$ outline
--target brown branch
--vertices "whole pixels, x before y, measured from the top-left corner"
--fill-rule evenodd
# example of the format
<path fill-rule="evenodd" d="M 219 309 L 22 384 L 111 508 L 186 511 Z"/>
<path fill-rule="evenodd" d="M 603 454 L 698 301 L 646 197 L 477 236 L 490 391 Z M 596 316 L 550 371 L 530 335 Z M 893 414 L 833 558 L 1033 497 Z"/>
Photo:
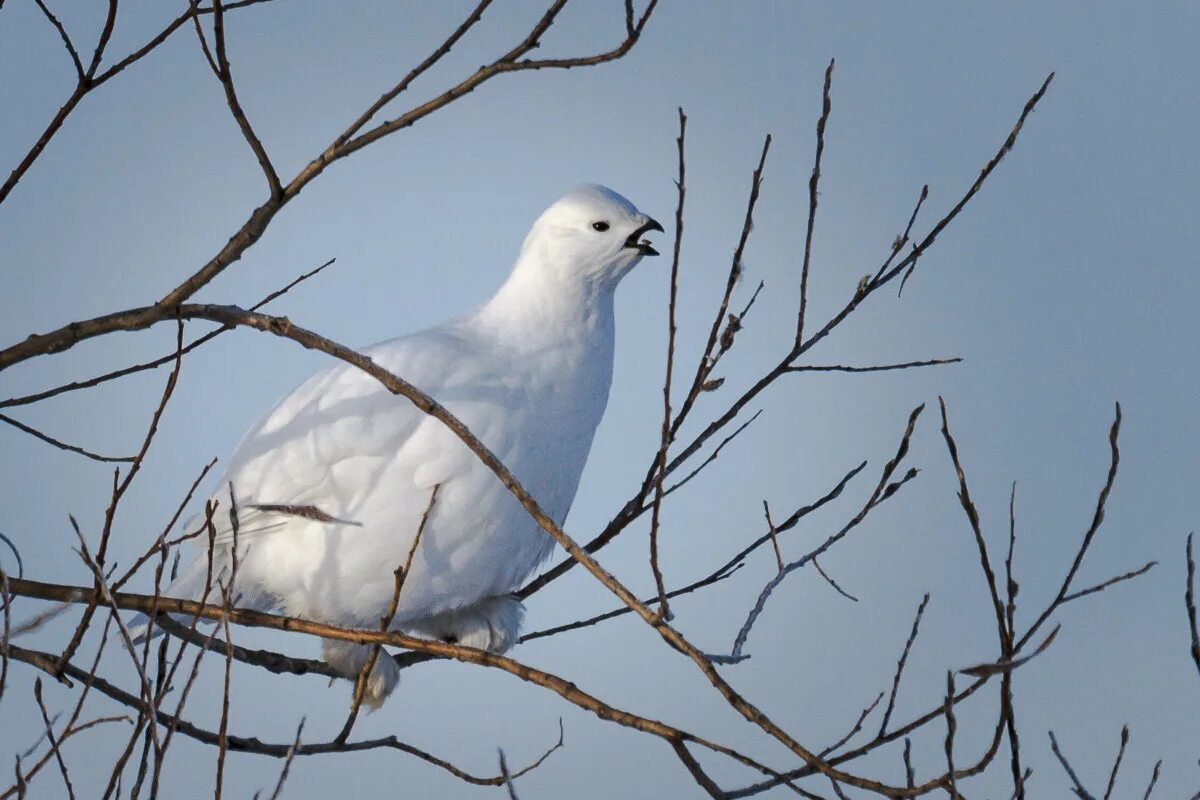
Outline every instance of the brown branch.
<path fill-rule="evenodd" d="M 912 264 L 934 244 L 940 232 L 955 219 L 1011 149 L 1027 118 L 1044 95 L 1053 77 L 1053 72 L 1026 104 L 1013 128 L 999 150 L 985 166 L 980 175 L 954 207 L 935 225 L 933 230 L 896 266 L 887 268 L 900 248 L 896 247 L 881 271 L 815 334 L 802 344 L 795 345 L 776 366 L 752 385 L 671 460 L 666 469 L 668 475 L 682 465 L 714 435 L 722 430 L 759 394 L 774 383 L 800 357 L 833 331 L 868 297 Z M 652 463 L 639 490 L 608 523 L 602 531 L 585 545 L 587 553 L 594 553 L 603 548 L 643 512 L 643 503 L 652 488 L 656 465 Z M 519 595 L 526 598 L 574 567 L 573 559 L 565 559 L 524 586 Z M 691 402 L 705 382 L 707 361 L 702 358 L 697 378 L 689 395 Z M 727 286 L 727 292 L 716 317 L 709 341 L 713 342 L 726 308 L 731 287 Z M 928 194 L 926 187 L 922 192 L 902 238 L 906 240 L 920 208 Z M 673 426 L 678 431 L 692 404 L 686 398 Z M 732 266 L 730 282 L 735 283 L 740 269 L 740 246 Z M 739 242 L 739 247 L 749 234 L 751 203 Z M 757 182 L 753 181 L 751 201 L 756 197 Z M 764 156 L 770 140 L 769 136 L 763 150 Z M 711 353 L 711 343 L 704 352 Z"/>
<path fill-rule="evenodd" d="M 0 408 L 31 404 L 61 394 L 88 388 L 119 378 L 172 363 L 176 360 L 176 353 L 172 352 L 154 360 L 109 372 L 86 380 L 66 384 L 29 395 L 13 397 L 0 402 Z M 249 311 L 256 311 L 289 291 L 300 283 L 316 275 L 335 262 L 337 258 L 331 258 L 316 268 L 299 276 L 283 287 L 270 293 L 251 307 Z M 186 355 L 219 335 L 236 327 L 231 325 L 223 325 L 197 338 L 184 347 L 181 352 Z"/>
<path fill-rule="evenodd" d="M 1120 736 L 1120 744 L 1118 752 L 1112 767 L 1103 800 L 1110 800 L 1119 770 L 1129 739 L 1129 733 L 1128 726 L 1123 725 Z"/>
<path fill-rule="evenodd" d="M 159 615 L 154 624 L 171 635 L 192 644 L 207 649 L 229 650 L 236 661 L 261 667 L 275 674 L 286 674 L 299 675 L 316 674 L 331 678 L 339 678 L 344 677 L 325 662 L 320 660 L 291 657 L 270 651 L 245 648 L 222 640 L 218 637 L 198 633 L 195 629 L 181 624 L 165 615 Z M 218 631 L 214 627 L 213 634 Z"/>
<path fill-rule="evenodd" d="M 1029 640 L 1056 609 L 1064 602 L 1077 572 L 1104 518 L 1105 506 L 1115 480 L 1119 464 L 1120 455 L 1118 445 L 1118 439 L 1122 417 L 1120 403 L 1115 404 L 1115 415 L 1109 434 L 1111 459 L 1105 483 L 1099 494 L 1091 524 L 1084 535 L 1083 540 L 1056 596 L 1020 639 L 1016 643 L 1015 650 L 1019 650 Z"/>
<path fill-rule="evenodd" d="M 153 545 L 132 564 L 122 577 L 112 583 L 112 588 L 117 591 L 130 579 L 135 575 L 146 562 L 156 554 L 160 554 L 165 557 L 167 551 L 172 545 L 166 541 L 166 535 L 172 530 L 201 483 L 218 461 L 215 457 L 205 465 L 195 479 Z"/>
<path fill-rule="evenodd" d="M 668 496 L 673 492 L 685 485 L 695 477 L 704 469 L 717 459 L 723 448 L 744 431 L 763 413 L 760 409 L 722 441 L 704 461 L 683 478 L 676 483 L 664 490 L 664 497 Z"/>
<path fill-rule="evenodd" d="M 431 491 L 427 505 L 420 518 L 413 541 L 408 551 L 404 564 L 398 565 L 394 572 L 394 588 L 388 605 L 380 620 L 380 631 L 385 632 L 391 627 L 398 609 L 399 601 L 415 555 L 436 502 L 442 483 L 436 483 Z M 369 677 L 382 651 L 382 644 L 376 644 L 361 669 L 356 679 L 350 712 L 340 732 L 334 741 L 343 744 L 348 738 L 361 706 Z"/>
<path fill-rule="evenodd" d="M 632 612 L 628 606 L 623 606 L 617 609 L 579 621 L 533 632 L 523 635 L 519 641 L 521 643 L 591 626 Z M 671 599 L 689 593 L 724 580 L 741 568 L 742 564 L 738 563 L 725 571 L 713 573 L 706 577 L 667 593 L 666 598 Z M 646 606 L 658 601 L 657 594 L 642 601 Z"/>
<path fill-rule="evenodd" d="M 887 705 L 881 723 L 878 734 L 878 739 L 886 735 L 887 727 L 893 712 L 900 682 L 909 654 L 918 634 L 920 623 L 931 596 L 927 591 L 923 597 L 916 612 L 909 637 L 906 641 L 897 665 L 896 671 L 894 675 Z"/>
<path fill-rule="evenodd" d="M 1157 565 L 1158 561 L 1151 561 L 1138 569 L 1119 575 L 1087 588 L 1070 594 L 1063 597 L 1062 602 L 1064 604 L 1088 595 L 1102 591 L 1112 585 L 1138 577 L 1148 572 Z"/>
<path fill-rule="evenodd" d="M 72 783 L 70 779 L 66 763 L 61 754 L 61 740 L 56 737 L 53 730 L 53 725 L 42 698 L 42 683 L 40 677 L 35 679 L 33 693 L 45 726 L 45 734 L 50 744 L 50 751 L 54 756 L 56 760 L 69 797 L 74 800 L 75 796 Z"/>
<path fill-rule="evenodd" d="M 413 124 L 464 96 L 492 78 L 505 73 L 548 68 L 567 68 L 600 64 L 621 58 L 634 46 L 657 4 L 657 0 L 650 1 L 631 34 L 614 49 L 593 56 L 561 59 L 521 60 L 524 55 L 538 45 L 540 37 L 549 27 L 567 0 L 558 0 L 521 43 L 492 64 L 483 67 L 437 97 L 348 141 L 330 146 L 300 171 L 281 191 L 257 207 L 217 254 L 153 305 L 120 311 L 72 323 L 43 334 L 34 334 L 0 351 L 0 371 L 35 356 L 64 351 L 85 340 L 117 331 L 142 330 L 174 315 L 176 308 L 236 261 L 262 236 L 278 212 L 331 164 L 381 138 Z"/>
<path fill-rule="evenodd" d="M 808 295 L 808 283 L 815 219 L 817 211 L 821 161 L 825 143 L 824 136 L 827 123 L 831 110 L 830 94 L 832 77 L 835 62 L 832 58 L 825 71 L 822 95 L 822 111 L 816 126 L 816 149 L 813 169 L 808 183 L 809 193 L 809 208 L 807 220 L 800 286 L 800 295 L 795 341 L 797 348 L 803 341 L 804 327 Z"/>
<path fill-rule="evenodd" d="M 959 363 L 964 359 L 960 357 L 922 360 L 891 364 L 864 366 L 840 365 L 801 365 L 785 367 L 784 372 L 788 373 L 805 372 L 834 372 L 863 373 L 900 370 L 919 367 L 943 365 Z"/>
<path fill-rule="evenodd" d="M 1152 771 L 1151 778 L 1144 793 L 1143 800 L 1149 800 L 1155 786 L 1159 777 L 1162 764 L 1162 760 L 1160 758 L 1156 763 Z"/>
<path fill-rule="evenodd" d="M 44 0 L 35 0 L 36 5 L 58 33 L 72 61 L 78 78 L 81 83 L 85 80 L 85 72 L 79 55 L 70 37 L 62 24 L 46 5 Z"/>
<path fill-rule="evenodd" d="M 11 796 L 24 797 L 24 790 L 30 780 L 46 765 L 55 753 L 49 751 L 23 775 L 20 771 L 20 761 L 22 757 L 18 756 L 16 783 L 0 793 L 0 800 L 5 800 Z M 104 724 L 121 721 L 127 722 L 131 720 L 126 716 L 111 716 L 94 719 L 78 725 L 66 728 L 59 737 L 60 746 L 69 738 L 85 731 Z"/>
<path fill-rule="evenodd" d="M 9 661 L 7 653 L 7 648 L 12 636 L 12 622 L 11 615 L 12 597 L 9 591 L 8 576 L 4 571 L 0 569 L 0 600 L 3 604 L 3 631 L 0 637 L 0 647 L 4 648 L 0 655 L 0 700 L 2 700 L 6 689 L 9 666 Z"/>
<path fill-rule="evenodd" d="M 334 142 L 334 146 L 342 146 L 376 115 L 384 107 L 407 89 L 413 81 L 442 59 L 481 18 L 484 12 L 491 4 L 493 0 L 482 0 L 449 37 L 432 53 L 412 70 L 398 83 L 384 93 L 353 122 L 345 130 Z"/>
<path fill-rule="evenodd" d="M 97 578 L 94 587 L 98 592 L 102 589 L 103 579 L 102 571 L 118 504 L 142 466 L 146 454 L 157 432 L 158 423 L 174 391 L 182 365 L 183 320 L 177 316 L 175 363 L 166 383 L 141 445 L 124 479 L 119 482 L 115 472 L 110 502 L 106 510 L 94 566 Z M 89 604 L 60 658 L 61 664 L 69 661 L 80 644 L 95 611 L 95 604 Z M 86 545 L 76 525 L 76 532 L 86 553 Z M 129 652 L 134 655 L 131 643 Z"/>
<path fill-rule="evenodd" d="M 237 96 L 228 59 L 224 29 L 224 11 L 221 0 L 212 0 L 214 41 L 217 66 L 217 77 L 223 88 L 229 109 L 238 127 L 257 160 L 267 182 L 270 195 L 275 198 L 282 196 L 282 188 L 279 177 L 264 146 L 248 120 Z"/>
<path fill-rule="evenodd" d="M 818 547 L 801 558 L 786 565 L 765 585 L 736 636 L 730 656 L 706 656 L 711 662 L 723 664 L 738 663 L 749 657 L 743 654 L 744 646 L 750 632 L 757 621 L 774 589 L 792 572 L 802 567 L 823 553 L 861 523 L 872 510 L 895 493 L 905 483 L 916 475 L 916 471 L 911 469 L 899 481 L 891 482 L 891 477 L 907 453 L 916 422 L 924 407 L 923 403 L 912 411 L 895 456 L 885 467 L 875 488 L 868 499 L 851 520 Z"/>
<path fill-rule="evenodd" d="M 78 454 L 95 461 L 107 463 L 128 463 L 134 460 L 134 456 L 108 456 L 96 453 L 77 446 L 66 443 L 50 436 L 7 415 L 0 414 L 0 421 L 13 427 L 59 449 Z"/>
<path fill-rule="evenodd" d="M 156 49 L 193 16 L 192 8 L 181 13 L 142 46 L 111 66 L 101 74 L 96 74 L 99 64 L 112 33 L 116 10 L 116 0 L 109 0 L 108 14 L 95 52 L 86 73 L 80 74 L 76 85 L 37 139 L 0 187 L 0 203 L 1 205 L 36 161 L 82 99 L 86 95 L 111 79 Z M 269 0 L 242 0 L 227 4 L 226 10 L 258 4 Z M 202 14 L 212 13 L 212 7 L 202 7 L 195 12 Z"/>
<path fill-rule="evenodd" d="M 985 540 L 981 528 L 979 513 L 971 497 L 964 471 L 960 460 L 956 443 L 949 428 L 946 406 L 943 398 L 939 395 L 939 404 L 942 424 L 941 429 L 959 483 L 958 498 L 971 527 L 986 585 L 992 602 L 997 628 L 1002 659 L 1010 659 L 1012 652 L 1012 637 L 1008 629 L 1004 607 L 1000 599 L 995 574 L 991 564 Z"/>
<path fill-rule="evenodd" d="M 953 746 L 957 725 L 953 710 L 955 691 L 952 672 L 947 672 L 946 683 L 946 697 L 944 703 L 944 712 L 947 728 L 945 743 L 945 751 L 949 780 L 948 791 L 950 800 L 957 800 L 960 796 L 957 789 L 953 756 Z"/>
<path fill-rule="evenodd" d="M 854 602 L 859 602 L 859 599 L 849 593 L 844 589 L 829 575 L 824 570 L 815 556 L 812 559 L 812 564 L 818 573 L 837 593 Z"/>
<path fill-rule="evenodd" d="M 1071 780 L 1073 784 L 1073 791 L 1080 800 L 1095 800 L 1094 796 L 1090 794 L 1080 781 L 1074 770 L 1059 748 L 1057 741 L 1052 730 L 1049 733 L 1052 751 L 1057 758 Z"/>
<path fill-rule="evenodd" d="M 459 769 L 447 761 L 401 741 L 392 736 L 337 745 L 331 742 L 301 745 L 265 743 L 256 738 L 231 735 L 227 738 L 229 750 L 286 759 L 289 752 L 302 756 L 322 754 L 355 752 L 378 749 L 394 749 L 416 757 L 448 772 L 461 780 L 476 785 L 501 785 L 502 777 L 480 777 Z M 216 746 L 218 735 L 159 709 L 154 709 L 155 718 L 161 726 L 173 725 L 176 730 L 199 742 Z M 114 700 L 132 708 L 138 708 L 141 701 L 137 697 L 94 675 L 91 684 L 99 691 Z M 48 672 L 52 670 L 53 655 L 9 645 L 11 658 L 38 667 Z M 88 673 L 72 664 L 67 664 L 64 671 L 79 679 L 85 678 Z M 0 794 L 0 800 L 4 800 L 9 794 Z"/>
<path fill-rule="evenodd" d="M 1200 628 L 1197 621 L 1197 608 L 1195 599 L 1196 567 L 1193 555 L 1193 533 L 1189 533 L 1186 548 L 1186 557 L 1187 571 L 1185 593 L 1185 602 L 1191 637 L 1191 656 L 1199 672 L 1200 670 Z"/>
<path fill-rule="evenodd" d="M 108 5 L 105 22 L 85 75 L 88 80 L 93 78 L 98 68 L 114 29 L 119 0 L 108 0 Z"/>
<path fill-rule="evenodd" d="M 718 800 L 727 797 L 726 793 L 721 789 L 703 769 L 699 763 L 688 750 L 685 743 L 679 740 L 668 740 L 676 755 L 695 781 L 709 796 Z"/>
<path fill-rule="evenodd" d="M 294 743 L 286 755 L 275 787 L 271 795 L 269 800 L 278 800 L 288 777 L 293 760 L 301 744 L 301 738 L 305 722 L 305 719 L 302 717 L 297 727 Z"/>
<path fill-rule="evenodd" d="M 784 572 L 785 566 L 778 541 L 777 530 L 771 516 L 769 506 L 764 498 L 763 504 L 765 520 L 768 527 L 768 532 L 776 558 L 777 566 L 780 573 Z"/>
<path fill-rule="evenodd" d="M 833 744 L 821 751 L 819 755 L 823 758 L 832 753 L 844 745 L 859 732 L 861 731 L 865 721 L 882 700 L 884 693 L 880 692 L 871 703 L 862 710 L 849 732 L 842 737 Z"/>
<path fill-rule="evenodd" d="M 903 233 L 895 238 L 888 256 L 870 281 L 871 284 L 877 282 L 888 269 L 896 256 L 909 241 L 911 232 L 918 214 L 929 194 L 929 186 L 924 184 Z"/>
<path fill-rule="evenodd" d="M 678 162 L 678 177 L 676 181 L 678 197 L 675 215 L 675 228 L 669 286 L 667 351 L 663 387 L 663 410 L 659 448 L 656 455 L 656 465 L 649 537 L 649 560 L 658 595 L 658 613 L 665 619 L 671 618 L 663 577 L 658 558 L 658 539 L 662 503 L 664 496 L 663 484 L 667 461 L 667 452 L 673 439 L 672 432 L 671 386 L 673 374 L 677 330 L 676 315 L 679 264 L 684 224 L 684 209 L 686 193 L 686 182 L 685 139 L 687 118 L 681 106 L 678 110 L 679 122 L 679 134 L 677 138 Z"/>
<path fill-rule="evenodd" d="M 1054 641 L 1061 628 L 1059 624 L 1051 632 L 1033 652 L 1023 657 L 1009 660 L 1003 660 L 999 662 L 981 664 L 959 670 L 962 673 L 974 677 L 981 677 L 999 674 L 1006 675 L 1044 652 Z M 1004 691 L 1005 703 L 1011 703 L 1011 698 L 1007 697 L 1008 693 Z"/>
<path fill-rule="evenodd" d="M 938 235 L 956 218 L 1011 149 L 1026 120 L 1043 97 L 1053 77 L 1053 72 L 1026 104 L 1013 128 L 998 151 L 984 167 L 979 176 L 950 211 L 941 218 L 910 254 L 877 278 L 866 282 L 844 307 L 830 318 L 823 327 L 801 344 L 794 346 L 775 367 L 756 382 L 703 430 L 668 464 L 668 473 L 683 463 L 712 436 L 722 429 L 733 419 L 761 392 L 773 384 L 794 362 L 831 333 L 869 297 L 911 265 L 936 242 Z M 620 514 L 610 526 L 620 521 Z M 611 535 L 597 546 L 612 539 Z"/>
<path fill-rule="evenodd" d="M 467 663 L 499 669 L 527 682 L 541 686 L 602 719 L 665 739 L 678 738 L 732 758 L 776 779 L 784 779 L 781 774 L 729 748 L 661 722 L 620 710 L 601 701 L 560 677 L 486 651 L 445 642 L 415 638 L 398 632 L 346 629 L 301 619 L 236 608 L 226 611 L 223 606 L 178 599 L 121 592 L 111 595 L 117 607 L 146 612 L 157 606 L 159 613 L 187 615 L 196 619 L 228 620 L 232 623 L 334 639 L 361 644 L 381 644 L 399 647 Z M 96 592 L 90 588 L 10 578 L 11 590 L 16 595 L 76 603 L 96 602 Z M 431 756 L 389 737 L 384 739 L 338 745 L 334 743 L 304 745 L 297 752 L 301 755 L 391 747 L 431 760 Z M 289 746 L 264 744 L 256 739 L 229 736 L 229 750 L 239 752 L 251 752 L 278 757 L 285 756 Z M 216 734 L 204 731 L 159 709 L 154 709 L 156 717 L 163 724 L 174 724 L 181 733 L 208 744 L 216 744 Z M 10 645 L 8 649 L 10 657 L 54 674 L 54 659 L 45 654 Z M 141 700 L 96 677 L 94 686 L 106 695 L 134 708 L 140 707 Z M 86 673 L 69 663 L 62 667 L 66 676 L 79 677 Z M 444 762 L 435 759 L 429 762 L 448 769 Z M 493 779 L 487 785 L 499 785 Z"/>

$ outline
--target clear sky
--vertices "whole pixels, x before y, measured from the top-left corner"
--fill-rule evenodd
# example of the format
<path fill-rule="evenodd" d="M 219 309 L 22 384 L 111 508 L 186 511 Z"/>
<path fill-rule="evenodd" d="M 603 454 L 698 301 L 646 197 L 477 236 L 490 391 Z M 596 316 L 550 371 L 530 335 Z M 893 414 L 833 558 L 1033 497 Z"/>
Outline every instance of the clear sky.
<path fill-rule="evenodd" d="M 810 569 L 793 575 L 777 592 L 746 647 L 753 660 L 723 669 L 731 682 L 814 750 L 834 741 L 890 679 L 921 594 L 933 594 L 897 705 L 902 719 L 936 704 L 948 670 L 997 657 L 989 603 L 933 411 L 944 395 L 995 560 L 1006 545 L 1008 487 L 1017 484 L 1019 627 L 1055 592 L 1087 524 L 1104 477 L 1114 400 L 1123 403 L 1122 462 L 1105 523 L 1079 577 L 1083 586 L 1158 560 L 1150 575 L 1064 608 L 1057 643 L 1017 674 L 1017 704 L 1033 797 L 1065 797 L 1070 785 L 1048 751 L 1051 728 L 1091 789 L 1102 793 L 1123 722 L 1133 734 L 1115 796 L 1141 796 L 1155 760 L 1165 760 L 1156 797 L 1188 796 L 1200 786 L 1200 677 L 1187 656 L 1183 548 L 1197 521 L 1200 252 L 1195 54 L 1200 8 L 1190 3 L 693 3 L 665 2 L 628 58 L 596 69 L 504 76 L 443 111 L 331 168 L 279 217 L 243 260 L 202 292 L 202 300 L 248 304 L 332 256 L 338 263 L 274 309 L 343 343 L 364 344 L 430 325 L 484 301 L 503 279 L 530 222 L 557 196 L 583 180 L 608 184 L 666 224 L 674 209 L 676 106 L 688 112 L 688 206 L 680 291 L 680 355 L 689 379 L 740 228 L 746 188 L 765 133 L 775 137 L 737 304 L 762 280 L 767 286 L 722 373 L 728 381 L 695 412 L 706 421 L 780 356 L 793 328 L 821 70 L 837 57 L 810 288 L 812 320 L 823 321 L 881 261 L 924 183 L 931 185 L 924 226 L 951 206 L 1006 135 L 1022 105 L 1052 69 L 1058 76 L 1009 159 L 922 263 L 900 299 L 886 289 L 814 353 L 812 363 L 866 364 L 959 355 L 964 364 L 903 373 L 790 376 L 750 407 L 764 415 L 665 511 L 661 558 L 671 586 L 707 573 L 762 530 L 761 501 L 783 512 L 815 499 L 861 459 L 872 463 L 841 501 L 783 539 L 785 558 L 823 539 L 860 504 L 916 404 L 929 404 L 912 443 L 919 477 L 821 562 L 858 603 L 840 597 Z M 261 179 L 192 35 L 186 31 L 85 101 L 0 210 L 0 339 L 6 346 L 31 332 L 155 299 L 210 257 L 263 197 Z M 289 0 L 230 14 L 229 47 L 243 104 L 283 175 L 292 175 L 458 23 L 466 3 L 329 4 Z M 441 664 L 410 669 L 389 704 L 358 723 L 358 736 L 396 735 L 479 773 L 493 773 L 497 746 L 522 765 L 554 740 L 561 715 L 568 745 L 519 784 L 522 798 L 698 796 L 699 791 L 663 743 L 599 721 L 545 692 L 493 671 Z M 118 520 L 115 558 L 127 563 L 160 529 L 201 465 L 229 451 L 272 402 L 323 363 L 323 357 L 266 336 L 230 333 L 189 357 L 144 473 Z M 791 763 L 721 702 L 694 667 L 631 618 L 520 647 L 513 656 L 567 677 L 612 703 L 747 747 L 777 765 Z M 646 260 L 619 290 L 616 382 L 567 531 L 588 540 L 635 489 L 656 443 L 666 325 L 667 259 Z M 28 577 L 83 583 L 67 512 L 95 535 L 109 490 L 110 471 L 0 426 L 0 529 L 20 544 Z M 15 165 L 71 89 L 71 63 L 32 2 L 11 0 L 0 12 L 0 171 Z M 314 678 L 275 678 L 249 667 L 235 671 L 232 731 L 285 742 L 305 715 L 307 739 L 330 738 L 340 726 L 349 690 Z M 54 435 L 107 453 L 134 450 L 165 375 L 155 373 L 13 412 Z M 292 797 L 397 792 L 413 797 L 459 797 L 482 793 L 398 752 L 300 760 L 290 782 Z M 704 649 L 725 651 L 775 562 L 762 550 L 728 582 L 676 602 L 677 625 Z M 3 398 L 166 352 L 174 331 L 117 336 L 0 373 Z M 504 3 L 394 108 L 406 109 L 517 42 L 542 8 Z M 621 36 L 621 3 L 585 0 L 563 15 L 539 55 L 598 50 Z M 530 600 L 530 630 L 612 608 L 607 592 L 579 572 Z M 0 711 L 0 756 L 10 759 L 37 738 L 31 670 L 16 666 Z M 182 741 L 172 746 L 170 797 L 207 794 L 215 752 Z M 128 53 L 168 18 L 163 3 L 123 3 L 110 52 Z M 651 588 L 643 524 L 600 560 L 639 591 Z M 78 786 L 106 774 L 118 736 L 89 736 L 67 748 Z M 983 748 L 995 710 L 994 687 L 961 711 L 963 759 Z M 236 755 L 227 778 L 232 797 L 273 784 L 276 761 Z M 79 41 L 95 41 L 103 5 L 54 3 Z M 216 727 L 219 691 L 215 658 L 189 706 L 198 723 Z M 942 727 L 913 743 L 919 775 L 941 764 Z M 1004 753 L 971 796 L 1009 795 Z M 238 639 L 314 656 L 316 643 L 238 632 Z M 895 748 L 864 765 L 893 782 L 903 775 Z M 714 762 L 714 775 L 730 789 L 754 777 Z M 59 778 L 39 776 L 35 796 L 57 796 Z M 112 657 L 104 674 L 130 679 L 127 659 Z M 29 641 L 47 647 L 64 636 L 61 626 Z M 52 710 L 69 701 L 49 685 Z"/>

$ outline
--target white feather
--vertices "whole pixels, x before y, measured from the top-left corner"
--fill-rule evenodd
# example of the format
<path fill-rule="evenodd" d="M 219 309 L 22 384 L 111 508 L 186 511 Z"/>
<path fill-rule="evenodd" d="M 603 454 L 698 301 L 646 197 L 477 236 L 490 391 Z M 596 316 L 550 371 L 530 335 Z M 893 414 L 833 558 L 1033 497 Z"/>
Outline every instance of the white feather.
<path fill-rule="evenodd" d="M 502 652 L 516 641 L 523 610 L 512 594 L 551 551 L 553 544 L 499 481 L 452 432 L 358 369 L 340 362 L 320 372 L 282 400 L 240 443 L 212 499 L 219 503 L 213 573 L 225 577 L 231 567 L 232 531 L 228 518 L 230 484 L 240 507 L 236 588 L 242 604 L 342 626 L 375 627 L 392 598 L 395 569 L 404 563 L 435 485 L 441 487 L 400 596 L 394 627 Z M 503 461 L 555 522 L 562 524 L 572 503 L 610 388 L 614 347 L 613 294 L 619 280 L 639 261 L 645 250 L 626 241 L 653 221 L 613 191 L 592 185 L 568 194 L 545 212 L 531 229 L 510 277 L 491 301 L 464 318 L 367 348 L 366 355 L 442 403 Z M 209 566 L 205 547 L 164 595 L 196 599 L 203 593 Z M 350 678 L 361 668 L 365 648 L 326 643 L 326 659 Z M 377 706 L 397 683 L 392 661 L 383 657 L 369 688 L 369 701 Z M 308 507 L 341 521 L 329 522 L 255 506 Z"/>

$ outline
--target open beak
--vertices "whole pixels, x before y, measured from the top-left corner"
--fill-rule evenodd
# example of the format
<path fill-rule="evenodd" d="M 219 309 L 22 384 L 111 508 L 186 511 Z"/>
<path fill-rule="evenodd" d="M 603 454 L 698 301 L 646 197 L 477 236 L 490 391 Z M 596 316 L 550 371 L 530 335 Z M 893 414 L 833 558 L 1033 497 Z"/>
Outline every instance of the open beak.
<path fill-rule="evenodd" d="M 650 231 L 664 232 L 663 228 L 658 222 L 653 219 L 649 219 L 646 223 L 642 225 L 632 232 L 626 240 L 625 247 L 636 249 L 642 255 L 656 256 L 660 253 L 653 247 L 648 239 L 642 238 L 644 234 Z"/>

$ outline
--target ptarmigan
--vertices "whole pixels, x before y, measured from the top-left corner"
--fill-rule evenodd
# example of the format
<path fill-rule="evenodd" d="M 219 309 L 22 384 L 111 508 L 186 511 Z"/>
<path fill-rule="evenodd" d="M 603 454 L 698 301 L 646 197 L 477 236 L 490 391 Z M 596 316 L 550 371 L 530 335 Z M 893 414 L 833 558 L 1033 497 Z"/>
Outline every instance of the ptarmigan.
<path fill-rule="evenodd" d="M 435 487 L 439 492 L 405 580 L 392 628 L 500 653 L 516 643 L 525 608 L 512 594 L 552 550 L 553 543 L 497 479 L 446 427 L 356 368 L 339 362 L 315 375 L 280 402 L 240 443 L 212 499 L 228 510 L 231 485 L 239 507 L 238 562 L 234 591 L 239 606 L 275 611 L 339 626 L 376 628 L 392 600 L 397 566 L 403 566 Z M 554 521 L 562 524 L 571 506 L 611 385 L 614 345 L 614 292 L 621 279 L 645 256 L 658 254 L 643 235 L 663 228 L 610 188 L 588 185 L 565 195 L 542 214 L 526 237 L 510 277 L 489 302 L 463 318 L 369 347 L 364 352 L 382 367 L 414 384 L 448 408 L 511 470 Z M 340 674 L 355 679 L 370 653 L 370 647 L 325 639 L 322 657 Z M 163 595 L 200 600 L 208 572 L 207 547 L 201 551 Z M 377 708 L 396 686 L 399 671 L 392 659 L 381 657 L 367 683 L 364 702 Z M 230 573 L 232 533 L 227 513 L 219 513 L 211 585 L 223 585 Z"/>

